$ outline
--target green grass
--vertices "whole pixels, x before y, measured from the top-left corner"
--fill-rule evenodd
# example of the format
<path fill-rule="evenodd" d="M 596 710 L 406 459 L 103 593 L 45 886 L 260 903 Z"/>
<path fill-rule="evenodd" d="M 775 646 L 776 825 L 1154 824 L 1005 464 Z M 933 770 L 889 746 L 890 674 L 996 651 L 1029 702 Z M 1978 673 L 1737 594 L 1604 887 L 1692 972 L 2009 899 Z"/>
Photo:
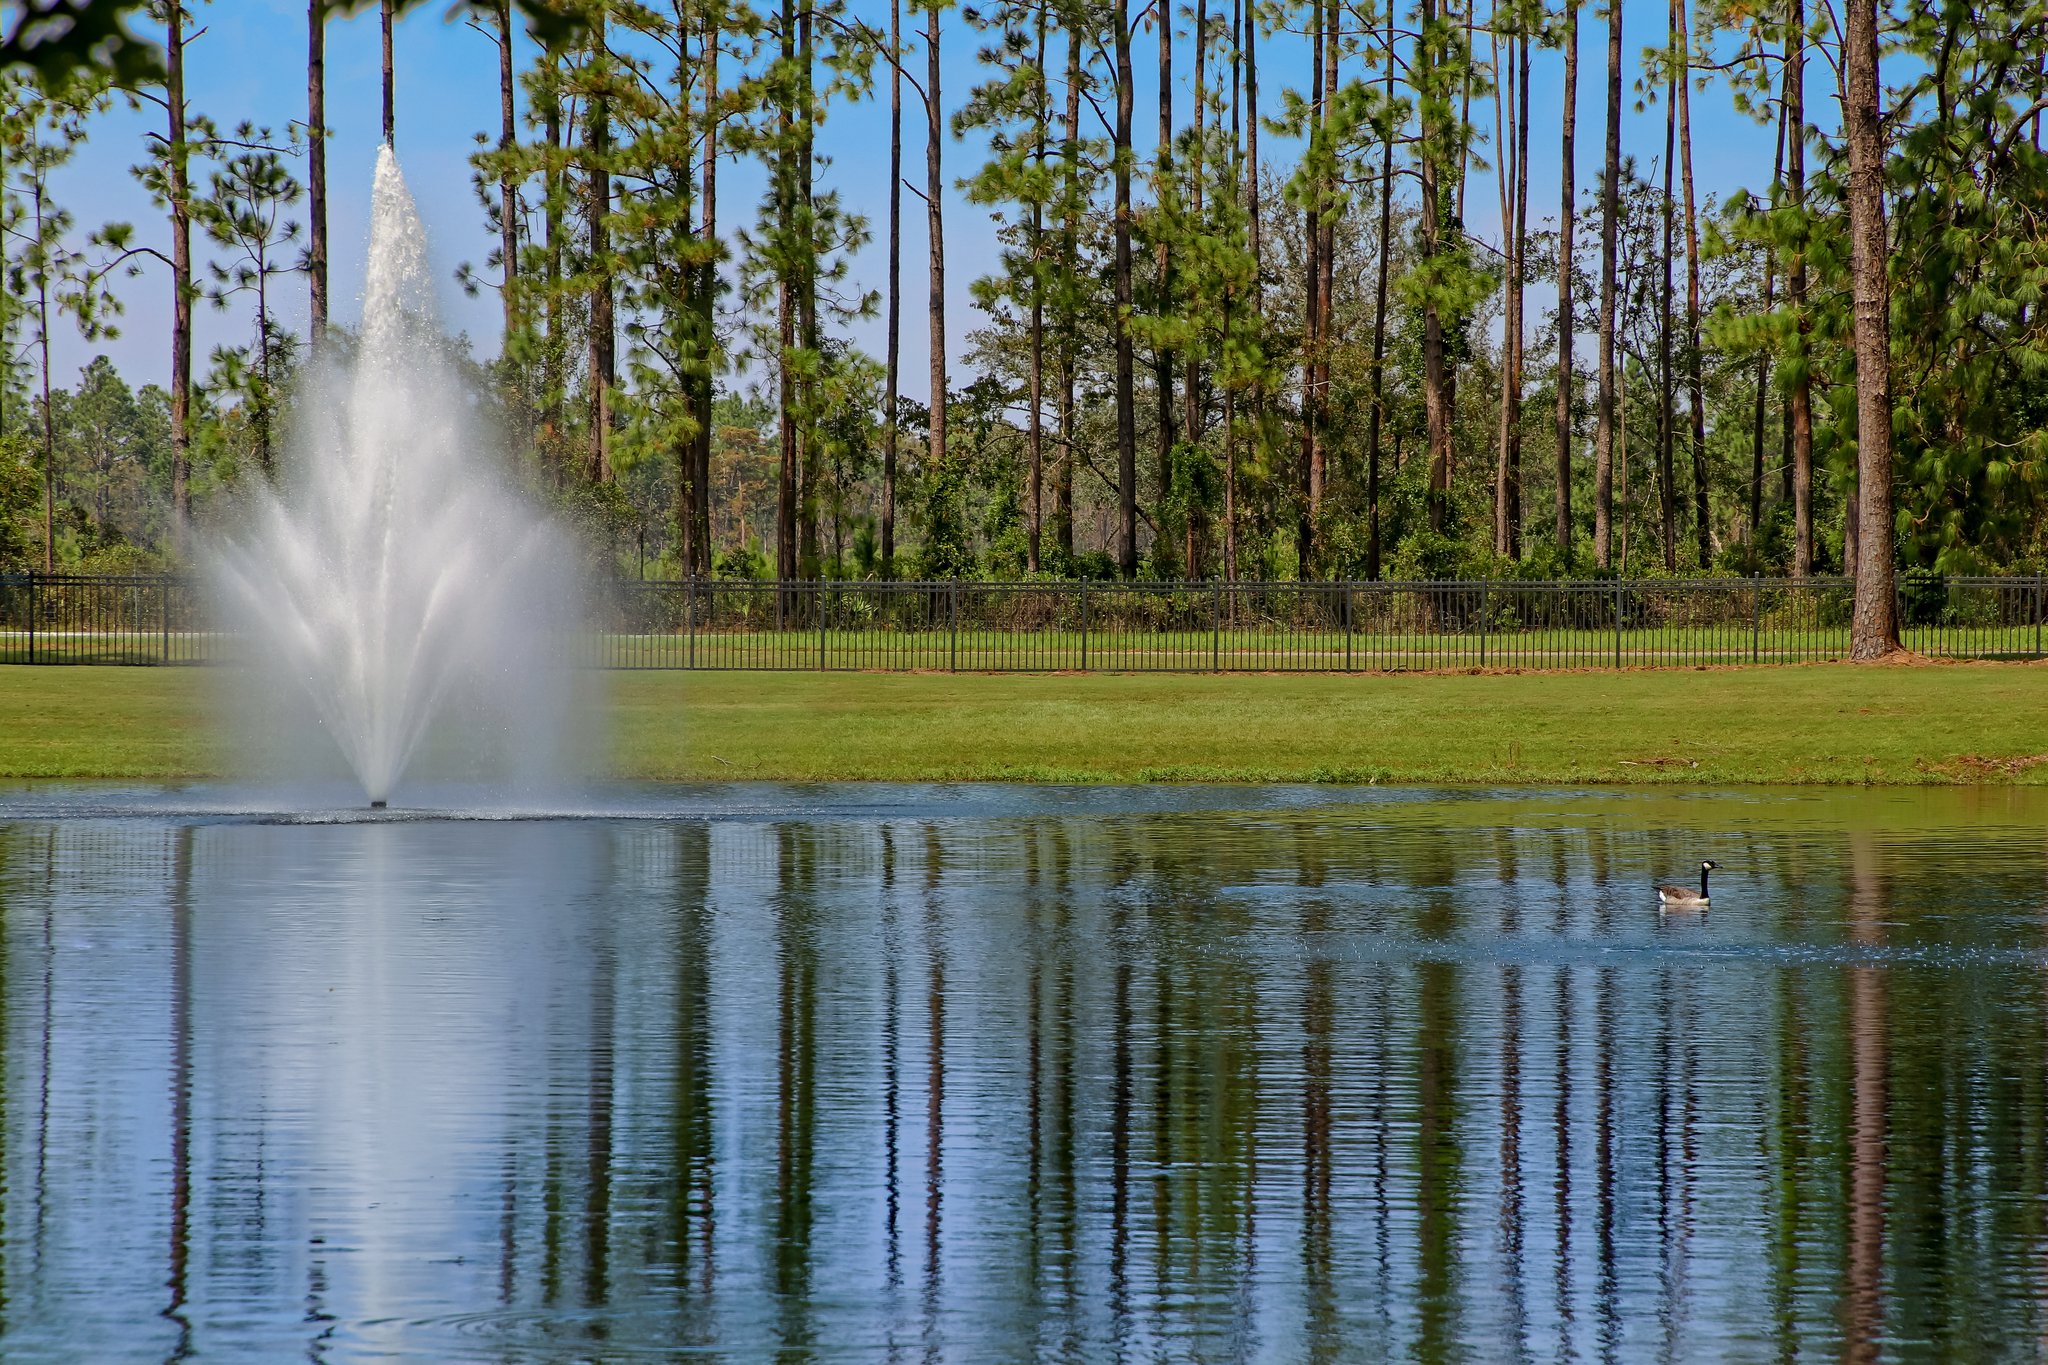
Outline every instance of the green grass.
<path fill-rule="evenodd" d="M 610 693 L 612 772 L 645 779 L 1610 783 L 2048 783 L 2048 733 L 2041 728 L 2048 667 L 2012 663 L 1859 668 L 1850 666 L 1608 673 L 1345 676 L 995 676 L 960 674 L 636 673 L 599 675 Z M 218 775 L 227 766 L 215 724 L 218 674 L 206 669 L 0 667 L 0 777 L 163 779 Z"/>

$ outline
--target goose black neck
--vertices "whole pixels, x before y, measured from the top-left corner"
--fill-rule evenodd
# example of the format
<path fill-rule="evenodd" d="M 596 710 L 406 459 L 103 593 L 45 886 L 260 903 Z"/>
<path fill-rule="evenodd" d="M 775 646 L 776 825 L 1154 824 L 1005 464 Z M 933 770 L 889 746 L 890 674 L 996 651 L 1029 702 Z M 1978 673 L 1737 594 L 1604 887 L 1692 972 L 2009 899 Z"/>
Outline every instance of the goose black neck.
<path fill-rule="evenodd" d="M 1700 876 L 1700 895 L 1702 900 L 1708 899 L 1708 879 L 1710 869 L 1702 865 Z"/>

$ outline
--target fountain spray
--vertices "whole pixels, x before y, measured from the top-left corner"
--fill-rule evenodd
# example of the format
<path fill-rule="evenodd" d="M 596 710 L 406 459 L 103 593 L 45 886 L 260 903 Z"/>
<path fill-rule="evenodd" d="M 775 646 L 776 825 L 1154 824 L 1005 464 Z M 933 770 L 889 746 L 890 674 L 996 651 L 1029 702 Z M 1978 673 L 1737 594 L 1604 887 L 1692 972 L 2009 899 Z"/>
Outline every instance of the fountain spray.
<path fill-rule="evenodd" d="M 372 809 L 384 809 L 396 785 L 441 728 L 458 767 L 531 781 L 549 774 L 574 694 L 569 643 L 581 597 L 576 556 L 568 539 L 517 489 L 453 357 L 436 318 L 425 234 L 395 157 L 388 145 L 378 153 L 361 329 L 352 356 L 321 355 L 297 401 L 298 422 L 278 488 L 260 490 L 245 530 L 218 549 L 215 573 L 228 615 L 247 629 L 265 663 L 302 688 L 316 718 L 357 777 Z"/>

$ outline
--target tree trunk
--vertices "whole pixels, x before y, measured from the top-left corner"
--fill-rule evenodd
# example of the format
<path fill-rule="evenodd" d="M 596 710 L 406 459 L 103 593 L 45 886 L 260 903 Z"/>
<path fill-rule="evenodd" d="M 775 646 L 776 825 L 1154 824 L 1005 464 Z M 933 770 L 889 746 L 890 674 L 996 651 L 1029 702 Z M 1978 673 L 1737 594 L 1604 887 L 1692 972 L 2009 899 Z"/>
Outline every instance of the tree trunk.
<path fill-rule="evenodd" d="M 382 68 L 382 136 L 384 144 L 395 149 L 395 91 L 393 29 L 394 15 L 394 0 L 382 0 L 380 17 Z M 601 12 L 597 23 L 602 24 Z"/>
<path fill-rule="evenodd" d="M 510 0 L 497 0 L 498 41 L 500 46 L 499 81 L 501 124 L 499 151 L 507 159 L 499 180 L 500 202 L 501 297 L 504 329 L 508 339 L 517 328 L 517 310 L 514 296 L 517 271 L 518 227 L 516 184 L 510 165 L 510 154 L 516 145 L 517 132 L 515 92 L 514 33 Z"/>
<path fill-rule="evenodd" d="M 1445 338 L 1435 289 L 1424 292 L 1423 315 L 1424 398 L 1428 452 L 1427 515 L 1431 532 L 1445 532 L 1449 500 L 1452 429 L 1451 396 Z M 1439 256 L 1443 214 L 1440 199 L 1440 148 L 1445 136 L 1442 114 L 1432 114 L 1439 102 L 1433 97 L 1422 98 L 1421 141 L 1418 154 L 1421 190 L 1421 269 L 1431 273 Z M 1438 22 L 1437 0 L 1420 0 L 1423 37 L 1416 42 L 1416 88 L 1432 91 L 1436 82 L 1434 42 L 1429 37 Z"/>
<path fill-rule="evenodd" d="M 1852 255 L 1857 404 L 1857 508 L 1861 537 L 1856 561 L 1851 657 L 1857 660 L 1879 659 L 1899 649 L 1894 579 L 1888 253 L 1883 196 L 1885 147 L 1881 120 L 1876 0 L 1847 0 L 1843 60 L 1845 93 L 1844 126 L 1849 158 L 1848 208 Z"/>
<path fill-rule="evenodd" d="M 1578 57 L 1578 0 L 1563 0 L 1564 91 L 1562 101 L 1561 206 L 1559 225 L 1558 270 L 1556 444 L 1555 538 L 1559 556 L 1559 571 L 1568 573 L 1572 568 L 1571 459 L 1574 441 L 1573 402 L 1574 397 L 1573 236 L 1575 206 L 1575 145 Z"/>
<path fill-rule="evenodd" d="M 1027 506 L 1027 571 L 1035 575 L 1040 571 L 1043 518 L 1043 427 L 1044 305 L 1041 262 L 1043 236 L 1042 203 L 1035 191 L 1031 204 L 1029 228 L 1031 287 L 1027 433 L 1028 481 Z M 1046 128 L 1049 115 L 1045 69 L 1048 16 L 1045 0 L 1040 0 L 1036 17 L 1036 42 L 1033 99 L 1034 168 L 1042 178 L 1046 156 Z"/>
<path fill-rule="evenodd" d="M 1194 40 L 1192 165 L 1189 170 L 1189 209 L 1195 232 L 1204 232 L 1204 184 L 1207 126 L 1206 76 L 1208 19 L 1207 0 L 1196 0 Z M 1182 428 L 1190 451 L 1199 451 L 1203 433 L 1203 403 L 1201 389 L 1201 344 L 1198 339 L 1186 348 L 1182 374 L 1183 410 Z M 1191 579 L 1202 577 L 1204 509 L 1192 498 L 1186 512 L 1183 530 L 1185 535 L 1184 574 Z"/>
<path fill-rule="evenodd" d="M 1600 300 L 1595 489 L 1595 563 L 1600 570 L 1612 567 L 1612 534 L 1616 391 L 1615 386 L 1615 344 L 1622 81 L 1622 10 L 1620 0 L 1608 0 L 1608 33 L 1605 154 L 1602 189 L 1601 296 Z"/>
<path fill-rule="evenodd" d="M 1319 297 L 1323 276 L 1320 257 L 1323 241 L 1321 230 L 1322 184 L 1321 171 L 1312 167 L 1307 202 L 1303 205 L 1304 277 L 1299 445 L 1299 503 L 1297 525 L 1297 577 L 1304 580 L 1314 576 L 1316 527 L 1320 498 L 1317 470 L 1319 456 L 1316 402 L 1321 344 L 1318 332 L 1322 316 Z M 1311 156 L 1318 156 L 1325 99 L 1325 0 L 1313 0 L 1312 29 L 1311 97 L 1308 112 L 1307 137 Z"/>
<path fill-rule="evenodd" d="M 1672 259 L 1675 247 L 1673 164 L 1676 128 L 1675 106 L 1676 102 L 1675 77 L 1667 61 L 1666 104 L 1666 138 L 1663 159 L 1663 186 L 1659 259 L 1660 281 L 1658 300 L 1658 408 L 1657 449 L 1661 546 L 1666 572 L 1675 572 L 1677 564 L 1676 496 L 1674 459 L 1675 397 L 1673 373 Z"/>
<path fill-rule="evenodd" d="M 549 153 L 545 163 L 544 210 L 546 234 L 544 302 L 549 345 L 545 354 L 543 379 L 542 456 L 551 469 L 557 491 L 565 483 L 567 458 L 563 440 L 565 376 L 562 371 L 567 352 L 563 344 L 561 288 L 565 231 L 562 208 L 565 192 L 560 154 L 563 143 L 560 65 L 552 55 L 547 60 L 548 76 L 543 114 L 543 134 Z"/>
<path fill-rule="evenodd" d="M 1385 408 L 1386 321 L 1392 247 L 1393 156 L 1396 130 L 1390 127 L 1383 142 L 1379 195 L 1378 257 L 1375 270 L 1371 407 L 1368 416 L 1367 463 L 1368 534 L 1366 576 L 1373 581 L 1380 577 L 1382 555 L 1379 476 Z M 1391 108 L 1395 97 L 1395 12 L 1391 5 L 1387 12 L 1385 89 L 1387 105 Z"/>
<path fill-rule="evenodd" d="M 307 129 L 309 222 L 306 264 L 310 297 L 309 333 L 312 345 L 317 349 L 323 344 L 328 321 L 328 245 L 326 160 L 324 108 L 325 23 L 326 0 L 308 0 L 308 114 Z"/>
<path fill-rule="evenodd" d="M 929 252 L 930 415 L 928 461 L 933 470 L 945 469 L 947 460 L 947 379 L 942 150 L 944 119 L 940 90 L 941 61 L 939 8 L 935 3 L 929 10 L 926 34 L 928 139 L 927 150 L 927 209 Z"/>
<path fill-rule="evenodd" d="M 1794 240 L 1787 272 L 1788 298 L 1795 316 L 1794 352 L 1786 372 L 1788 413 L 1791 426 L 1791 472 L 1794 513 L 1794 577 L 1807 577 L 1813 573 L 1812 469 L 1813 436 L 1810 380 L 1805 342 L 1811 328 L 1807 310 L 1804 129 L 1805 12 L 1803 0 L 1790 0 L 1786 85 L 1788 185 L 1795 222 Z"/>
<path fill-rule="evenodd" d="M 1154 311 L 1163 320 L 1174 313 L 1173 278 L 1169 247 L 1177 214 L 1172 165 L 1172 8 L 1168 0 L 1159 0 L 1157 74 L 1159 131 L 1155 159 L 1155 232 Z M 1155 557 L 1169 558 L 1167 507 L 1170 494 L 1172 453 L 1176 438 L 1176 416 L 1174 400 L 1174 355 L 1171 347 L 1161 342 L 1154 352 L 1154 371 L 1157 407 L 1155 438 L 1157 484 Z"/>
<path fill-rule="evenodd" d="M 1125 0 L 1119 1 L 1112 15 L 1117 104 L 1113 136 L 1114 182 L 1113 256 L 1115 383 L 1119 490 L 1119 568 L 1123 578 L 1135 578 L 1137 570 L 1134 357 L 1130 326 L 1133 301 L 1131 234 L 1131 175 L 1134 86 L 1130 47 L 1131 34 Z"/>
<path fill-rule="evenodd" d="M 190 245 L 191 215 L 184 79 L 185 16 L 182 0 L 168 0 L 166 22 L 166 98 L 168 113 L 167 159 L 172 245 L 173 304 L 170 405 L 172 456 L 173 539 L 177 554 L 182 558 L 190 513 L 189 472 L 193 278 Z"/>
<path fill-rule="evenodd" d="M 1320 277 L 1315 295 L 1317 312 L 1313 421 L 1314 433 L 1310 474 L 1311 551 L 1318 574 L 1328 567 L 1322 563 L 1322 515 L 1327 484 L 1331 424 L 1332 348 L 1337 220 L 1342 208 L 1335 182 L 1334 147 L 1320 166 L 1317 181 L 1317 225 L 1320 238 L 1315 258 Z M 1339 98 L 1340 12 L 1337 0 L 1325 0 L 1323 7 L 1323 98 L 1319 122 L 1327 139 L 1332 107 Z"/>
<path fill-rule="evenodd" d="M 1072 573 L 1075 550 L 1073 488 L 1076 459 L 1075 448 L 1077 327 L 1073 294 L 1079 271 L 1080 218 L 1082 212 L 1080 146 L 1082 51 L 1085 39 L 1077 19 L 1068 16 L 1066 100 L 1063 150 L 1064 188 L 1061 263 L 1060 426 L 1061 460 L 1055 488 L 1055 538 L 1062 555 L 1063 572 Z"/>
<path fill-rule="evenodd" d="M 1527 39 L 1513 31 L 1509 35 L 1509 66 L 1506 71 L 1507 100 L 1503 105 L 1500 79 L 1494 85 L 1505 274 L 1502 387 L 1497 455 L 1495 510 L 1495 553 L 1504 558 L 1520 557 L 1520 470 L 1523 303 L 1522 254 L 1525 229 L 1527 111 Z M 1495 70 L 1500 70 L 1497 33 L 1493 36 Z"/>
<path fill-rule="evenodd" d="M 590 29 L 592 88 L 587 98 L 586 127 L 586 222 L 594 282 L 592 290 L 588 342 L 589 431 L 586 476 L 591 482 L 609 482 L 612 474 L 610 460 L 611 388 L 615 378 L 614 296 L 609 261 L 609 217 L 612 195 L 609 167 L 611 136 L 608 102 L 604 87 L 607 76 L 605 57 L 607 37 L 601 8 Z"/>
<path fill-rule="evenodd" d="M 1693 473 L 1695 525 L 1699 568 L 1706 570 L 1713 556 L 1707 468 L 1703 363 L 1700 334 L 1701 288 L 1698 225 L 1690 119 L 1690 60 L 1687 0 L 1672 0 L 1678 63 L 1677 104 L 1687 266 L 1687 302 L 1684 353 L 1686 361 Z"/>
<path fill-rule="evenodd" d="M 885 345 L 885 416 L 881 524 L 882 577 L 893 580 L 895 574 L 895 526 L 899 412 L 901 307 L 902 81 L 901 0 L 890 0 L 890 133 L 886 336 Z"/>
<path fill-rule="evenodd" d="M 691 538 L 694 555 L 690 571 L 707 578 L 714 567 L 711 534 L 711 456 L 714 434 L 715 309 L 718 281 L 717 246 L 716 172 L 721 121 L 718 62 L 723 29 L 716 11 L 706 11 L 701 49 L 704 67 L 706 121 L 702 154 L 701 187 L 702 210 L 700 240 L 706 251 L 696 290 L 698 317 L 696 328 L 700 350 L 700 367 L 696 376 L 698 426 L 692 450 L 695 528 Z"/>
<path fill-rule="evenodd" d="M 1753 553 L 1759 545 L 1763 501 L 1765 429 L 1770 371 L 1770 351 L 1764 348 L 1759 355 L 1754 407 L 1752 465 L 1749 506 L 1750 539 Z M 1763 312 L 1768 315 L 1774 306 L 1776 279 L 1776 252 L 1770 252 L 1766 254 L 1763 300 Z M 1781 105 L 1772 181 L 1774 188 L 1781 182 L 1784 167 L 1785 123 Z"/>
<path fill-rule="evenodd" d="M 818 316 L 818 251 L 816 245 L 815 184 L 816 180 L 815 133 L 819 123 L 814 82 L 815 60 L 815 0 L 803 0 L 798 11 L 798 46 L 799 112 L 797 122 L 798 149 L 799 255 L 797 307 L 798 345 L 809 362 L 798 378 L 800 460 L 798 502 L 799 574 L 806 578 L 819 578 L 821 561 L 820 516 L 822 510 L 823 456 L 818 435 L 822 409 L 817 395 L 818 368 L 823 362 Z"/>
<path fill-rule="evenodd" d="M 799 146 L 795 133 L 796 108 L 793 94 L 783 94 L 777 116 L 779 135 L 775 154 L 774 185 L 780 253 L 777 284 L 778 396 L 777 578 L 788 582 L 797 578 L 797 485 L 798 477 L 796 392 L 792 368 L 797 347 L 796 293 L 800 287 L 794 257 L 809 245 L 798 241 L 796 180 Z M 780 57 L 785 66 L 795 63 L 795 15 L 792 0 L 781 0 L 778 43 Z M 778 625 L 787 607 L 778 593 Z"/>
<path fill-rule="evenodd" d="M 44 500 L 43 573 L 52 575 L 55 570 L 54 545 L 55 521 L 55 435 L 52 399 L 48 293 L 50 262 L 45 258 L 34 269 L 38 318 L 37 341 L 40 357 L 42 464 Z M 41 250 L 47 251 L 51 235 L 46 224 L 46 193 L 42 175 L 37 173 L 33 191 L 35 240 Z"/>

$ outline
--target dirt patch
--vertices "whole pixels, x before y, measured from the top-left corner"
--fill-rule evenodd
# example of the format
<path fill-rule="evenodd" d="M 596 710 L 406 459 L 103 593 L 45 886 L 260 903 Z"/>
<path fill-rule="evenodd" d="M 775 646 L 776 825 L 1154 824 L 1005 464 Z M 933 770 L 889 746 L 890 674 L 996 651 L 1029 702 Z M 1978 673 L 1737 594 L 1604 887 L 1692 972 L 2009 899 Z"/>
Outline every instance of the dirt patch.
<path fill-rule="evenodd" d="M 1980 782 L 1989 779 L 2015 777 L 2035 767 L 2048 763 L 2048 754 L 2004 757 L 1990 757 L 1974 754 L 1965 754 L 1955 758 L 1932 762 L 1922 759 L 1915 766 L 1921 771 L 1966 781 Z"/>

